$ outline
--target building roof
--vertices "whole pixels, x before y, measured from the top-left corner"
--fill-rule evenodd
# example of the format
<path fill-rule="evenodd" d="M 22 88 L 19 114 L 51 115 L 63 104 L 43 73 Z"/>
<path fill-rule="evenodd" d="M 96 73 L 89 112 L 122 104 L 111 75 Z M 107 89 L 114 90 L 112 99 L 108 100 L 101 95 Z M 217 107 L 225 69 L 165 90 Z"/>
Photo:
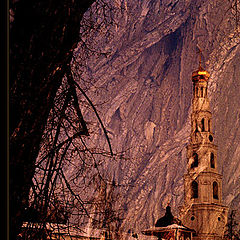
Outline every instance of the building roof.
<path fill-rule="evenodd" d="M 157 221 L 155 225 L 155 227 L 164 227 L 174 224 L 182 225 L 180 220 L 172 215 L 171 211 L 171 207 L 167 205 L 165 215 L 159 219 Z"/>
<path fill-rule="evenodd" d="M 71 237 L 76 239 L 77 238 L 93 239 L 97 240 L 101 239 L 103 231 L 103 229 L 91 229 L 93 228 L 82 229 L 77 226 L 73 225 L 54 223 L 45 223 L 44 227 L 42 223 L 38 223 L 24 222 L 22 226 L 22 229 L 45 230 L 52 233 L 50 234 L 53 236 L 61 236 L 59 235 L 72 238 Z"/>
<path fill-rule="evenodd" d="M 158 236 L 161 232 L 165 232 L 170 231 L 177 229 L 181 231 L 189 232 L 193 232 L 195 231 L 189 228 L 188 228 L 182 224 L 180 220 L 172 215 L 170 206 L 167 206 L 166 211 L 164 216 L 157 220 L 155 227 L 150 228 L 143 231 L 141 232 L 145 235 L 152 236 Z"/>
<path fill-rule="evenodd" d="M 182 225 L 174 224 L 170 224 L 172 225 L 169 225 L 165 227 L 155 227 L 147 229 L 141 232 L 145 235 L 152 236 L 157 236 L 160 234 L 158 233 L 172 231 L 177 229 L 181 231 L 188 232 L 195 232 L 195 231 Z"/>

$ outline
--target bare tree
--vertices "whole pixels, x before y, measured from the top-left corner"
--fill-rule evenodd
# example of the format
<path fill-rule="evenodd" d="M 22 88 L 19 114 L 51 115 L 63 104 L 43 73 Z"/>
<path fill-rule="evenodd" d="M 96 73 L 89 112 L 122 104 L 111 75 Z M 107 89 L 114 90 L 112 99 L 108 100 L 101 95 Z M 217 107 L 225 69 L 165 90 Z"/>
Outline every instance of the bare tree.
<path fill-rule="evenodd" d="M 66 157 L 71 158 L 77 150 L 83 161 L 82 171 L 96 165 L 90 165 L 84 160 L 86 155 L 92 155 L 81 136 L 88 136 L 89 132 L 81 112 L 82 103 L 78 103 L 77 89 L 84 95 L 84 90 L 72 79 L 71 64 L 74 50 L 80 41 L 87 49 L 88 34 L 95 31 L 108 21 L 106 16 L 108 4 L 101 0 L 92 8 L 96 10 L 93 16 L 89 10 L 88 22 L 83 18 L 84 14 L 92 4 L 94 0 L 74 1 L 41 1 L 35 2 L 31 1 L 13 0 L 10 3 L 10 82 L 9 86 L 10 92 L 10 127 L 9 131 L 10 145 L 9 161 L 10 165 L 10 239 L 15 239 L 20 232 L 29 204 L 29 197 L 29 193 L 39 198 L 33 201 L 41 202 L 40 206 L 42 214 L 47 218 L 48 212 L 57 196 L 58 183 L 60 182 L 71 192 L 69 185 L 63 169 L 67 168 Z M 100 23 L 94 24 L 97 15 L 103 13 Z M 77 195 L 73 191 L 72 196 L 82 204 Z M 85 97 L 96 113 L 93 103 Z M 75 146 L 77 141 L 81 143 L 81 148 Z M 42 177 L 40 183 L 35 174 Z M 75 165 L 70 160 L 69 165 Z M 71 113 L 66 118 L 67 112 Z M 77 174 L 82 174 L 80 169 Z M 41 149 L 45 150 L 45 156 Z M 60 181 L 59 175 L 63 176 Z M 68 80 L 63 80 L 64 76 Z M 82 206 L 81 211 L 85 208 Z"/>
<path fill-rule="evenodd" d="M 110 151 L 98 148 L 94 145 L 90 148 L 89 137 L 82 134 L 84 128 L 80 121 L 82 116 L 79 105 L 83 106 L 88 104 L 83 102 L 79 103 L 75 88 L 68 81 L 73 81 L 70 77 L 65 79 L 56 96 L 54 108 L 51 110 L 43 137 L 39 155 L 35 167 L 35 172 L 27 209 L 24 221 L 33 221 L 39 223 L 43 223 L 39 230 L 44 233 L 46 232 L 46 223 L 49 222 L 62 222 L 78 226 L 87 223 L 90 216 L 92 207 L 95 203 L 92 199 L 92 194 L 99 187 L 95 184 L 100 180 L 107 183 L 108 180 L 102 176 L 100 169 L 106 158 L 113 158 L 118 157 Z M 31 219 L 32 209 L 37 210 L 38 215 L 36 219 Z M 28 230 L 32 227 L 36 226 L 29 226 Z M 58 210 L 61 205 L 61 211 Z M 52 213 L 58 213 L 56 216 Z"/>
<path fill-rule="evenodd" d="M 112 182 L 106 182 L 101 179 L 98 182 L 95 196 L 93 200 L 93 208 L 92 213 L 91 224 L 93 228 L 101 229 L 103 236 L 107 239 L 119 239 L 121 235 L 120 228 L 122 220 L 122 216 L 123 212 L 119 207 L 121 199 L 121 195 L 119 193 L 120 186 L 117 186 L 114 179 Z"/>
<path fill-rule="evenodd" d="M 236 240 L 240 239 L 239 230 L 238 225 L 239 225 L 236 219 L 236 210 L 231 210 L 230 215 L 229 213 L 228 221 L 226 226 L 225 237 L 227 239 L 231 239 L 229 240 L 236 239 Z"/>
<path fill-rule="evenodd" d="M 239 26 L 240 16 L 240 4 L 239 0 L 229 0 L 230 6 L 229 11 L 230 9 L 230 14 L 234 17 L 235 21 L 235 26 L 236 30 L 237 30 Z"/>

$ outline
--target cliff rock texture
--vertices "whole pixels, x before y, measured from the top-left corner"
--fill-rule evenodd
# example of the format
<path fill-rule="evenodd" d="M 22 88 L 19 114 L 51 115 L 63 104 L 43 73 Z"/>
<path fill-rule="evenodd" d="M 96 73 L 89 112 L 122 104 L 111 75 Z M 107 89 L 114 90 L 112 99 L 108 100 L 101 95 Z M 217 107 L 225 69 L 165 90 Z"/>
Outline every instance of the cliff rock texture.
<path fill-rule="evenodd" d="M 92 57 L 87 64 L 83 77 L 84 82 L 91 82 L 87 93 L 96 105 L 108 132 L 114 152 L 124 151 L 124 158 L 120 161 L 112 161 L 107 163 L 106 168 L 114 175 L 117 182 L 125 186 L 123 194 L 124 198 L 122 206 L 126 211 L 122 225 L 125 232 L 132 228 L 137 232 L 153 225 L 160 216 L 164 215 L 164 208 L 170 203 L 174 215 L 178 215 L 178 207 L 182 203 L 184 191 L 183 186 L 183 175 L 186 170 L 187 161 L 185 148 L 189 140 L 192 91 L 191 73 L 198 67 L 197 44 L 202 50 L 202 57 L 203 67 L 211 74 L 208 92 L 210 97 L 215 137 L 214 143 L 218 145 L 218 160 L 219 172 L 223 174 L 223 199 L 226 204 L 235 208 L 240 207 L 240 96 L 240 25 L 236 12 L 240 7 L 240 2 L 235 8 L 234 1 L 214 0 L 210 1 L 194 0 L 117 0 L 114 5 L 122 8 L 122 14 L 114 16 L 116 23 L 110 26 L 112 35 L 109 39 L 104 35 L 98 34 L 96 38 L 102 51 L 106 51 L 110 53 L 107 57 L 102 56 L 96 59 Z M 100 129 L 95 138 L 95 143 L 101 145 L 103 133 Z M 87 121 L 91 121 L 91 113 L 84 112 Z"/>

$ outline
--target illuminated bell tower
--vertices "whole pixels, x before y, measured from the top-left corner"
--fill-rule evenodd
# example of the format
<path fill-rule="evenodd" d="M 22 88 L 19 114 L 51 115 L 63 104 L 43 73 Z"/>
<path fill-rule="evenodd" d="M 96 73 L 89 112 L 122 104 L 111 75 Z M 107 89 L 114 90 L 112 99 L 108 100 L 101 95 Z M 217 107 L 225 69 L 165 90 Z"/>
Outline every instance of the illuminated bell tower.
<path fill-rule="evenodd" d="M 217 147 L 214 143 L 214 138 L 212 126 L 212 114 L 210 110 L 210 104 L 207 89 L 208 85 L 209 73 L 201 67 L 201 61 L 199 61 L 199 66 L 198 70 L 192 73 L 193 89 L 192 111 L 191 118 L 191 129 L 190 142 L 187 147 L 187 155 L 188 161 L 187 172 L 184 176 L 184 205 L 180 211 L 180 216 L 184 225 L 196 231 L 196 235 L 193 239 L 198 240 L 202 239 L 207 240 L 216 240 L 222 239 L 227 219 L 228 208 L 222 204 L 222 175 L 218 173 L 217 166 Z"/>

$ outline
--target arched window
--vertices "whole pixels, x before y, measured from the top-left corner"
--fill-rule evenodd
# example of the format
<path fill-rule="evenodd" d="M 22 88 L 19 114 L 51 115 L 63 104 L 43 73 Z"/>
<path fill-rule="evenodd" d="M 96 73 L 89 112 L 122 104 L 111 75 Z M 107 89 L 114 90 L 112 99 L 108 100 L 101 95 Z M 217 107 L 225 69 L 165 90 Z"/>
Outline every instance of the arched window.
<path fill-rule="evenodd" d="M 201 87 L 201 97 L 203 97 L 203 87 Z"/>
<path fill-rule="evenodd" d="M 202 128 L 202 132 L 206 131 L 205 130 L 205 123 L 203 122 L 205 122 L 204 118 L 202 118 L 201 123 Z"/>
<path fill-rule="evenodd" d="M 211 151 L 210 158 L 210 164 L 211 168 L 215 168 L 215 164 L 214 155 Z"/>
<path fill-rule="evenodd" d="M 192 196 L 190 197 L 194 198 L 198 198 L 198 183 L 195 181 L 193 181 L 191 185 Z"/>
<path fill-rule="evenodd" d="M 210 133 L 211 129 L 211 122 L 209 118 L 208 123 L 208 130 Z"/>
<path fill-rule="evenodd" d="M 195 132 L 198 132 L 198 124 L 196 119 L 195 123 L 196 129 L 195 127 Z"/>
<path fill-rule="evenodd" d="M 213 184 L 213 197 L 214 199 L 218 199 L 218 185 L 216 181 L 214 181 Z"/>
<path fill-rule="evenodd" d="M 198 155 L 195 151 L 193 154 L 193 161 L 191 165 L 191 168 L 197 167 L 198 165 Z"/>

